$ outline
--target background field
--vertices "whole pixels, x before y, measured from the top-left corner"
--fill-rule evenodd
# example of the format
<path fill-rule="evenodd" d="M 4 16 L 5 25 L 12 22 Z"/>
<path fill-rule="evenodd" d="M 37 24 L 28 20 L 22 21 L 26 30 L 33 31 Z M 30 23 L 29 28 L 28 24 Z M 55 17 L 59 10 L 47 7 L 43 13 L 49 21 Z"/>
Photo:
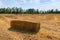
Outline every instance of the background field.
<path fill-rule="evenodd" d="M 60 40 L 60 14 L 32 14 L 34 15 L 30 14 L 16 14 L 18 15 L 14 14 L 0 14 L 0 40 Z M 24 21 L 25 20 L 26 21 L 39 22 L 40 24 L 40 29 L 38 33 L 34 34 L 30 33 L 32 34 L 27 33 L 19 32 L 7 30 L 11 27 L 10 24 L 11 19 L 12 20 L 16 20 L 16 19 Z"/>

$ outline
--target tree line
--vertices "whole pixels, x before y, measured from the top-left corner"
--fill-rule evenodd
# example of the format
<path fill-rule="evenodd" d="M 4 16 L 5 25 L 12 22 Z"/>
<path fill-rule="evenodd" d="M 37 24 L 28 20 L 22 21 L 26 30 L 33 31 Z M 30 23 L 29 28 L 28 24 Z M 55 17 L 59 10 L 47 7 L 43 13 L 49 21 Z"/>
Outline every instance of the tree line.
<path fill-rule="evenodd" d="M 0 14 L 50 14 L 54 13 L 52 14 L 59 13 L 60 13 L 60 12 L 57 8 L 56 10 L 53 9 L 45 11 L 37 9 L 32 8 L 28 9 L 25 10 L 21 8 L 14 7 L 12 8 L 0 8 Z"/>

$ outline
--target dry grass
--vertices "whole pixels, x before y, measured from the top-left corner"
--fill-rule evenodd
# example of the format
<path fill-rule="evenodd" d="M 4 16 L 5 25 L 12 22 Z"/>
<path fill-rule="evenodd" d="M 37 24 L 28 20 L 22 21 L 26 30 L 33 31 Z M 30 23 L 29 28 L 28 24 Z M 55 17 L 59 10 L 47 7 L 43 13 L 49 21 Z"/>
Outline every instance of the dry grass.
<path fill-rule="evenodd" d="M 0 40 L 60 40 L 60 14 L 32 14 L 34 15 L 30 14 L 20 14 L 16 15 L 12 14 L 0 14 Z M 11 26 L 10 25 L 11 20 L 18 20 L 16 19 L 23 21 L 25 20 L 26 21 L 35 23 L 33 22 L 38 23 L 40 23 L 40 29 L 38 33 L 34 34 L 25 33 L 21 32 L 17 32 L 8 30 Z"/>

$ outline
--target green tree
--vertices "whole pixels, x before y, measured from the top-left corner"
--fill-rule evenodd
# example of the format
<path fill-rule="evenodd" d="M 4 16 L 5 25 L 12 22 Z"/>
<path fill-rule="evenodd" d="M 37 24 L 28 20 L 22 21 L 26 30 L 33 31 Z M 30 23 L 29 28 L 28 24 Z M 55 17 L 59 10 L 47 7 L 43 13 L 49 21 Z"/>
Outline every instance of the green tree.
<path fill-rule="evenodd" d="M 27 8 L 26 13 L 32 14 L 35 13 L 35 9 L 31 8 L 29 9 L 28 10 Z"/>

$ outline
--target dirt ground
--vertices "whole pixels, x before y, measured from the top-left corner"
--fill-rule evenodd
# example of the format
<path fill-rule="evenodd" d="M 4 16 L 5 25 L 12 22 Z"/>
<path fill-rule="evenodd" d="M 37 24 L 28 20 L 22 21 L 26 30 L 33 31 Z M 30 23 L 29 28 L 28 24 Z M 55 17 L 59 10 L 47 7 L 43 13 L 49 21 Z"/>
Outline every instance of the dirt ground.
<path fill-rule="evenodd" d="M 14 14 L 0 14 L 0 40 L 60 40 L 60 14 L 16 14 L 18 15 Z M 35 34 L 26 32 L 14 31 L 16 30 L 13 31 L 8 29 L 11 27 L 10 24 L 11 20 L 19 20 L 26 21 L 39 22 L 40 24 L 40 28 L 39 32 Z"/>

